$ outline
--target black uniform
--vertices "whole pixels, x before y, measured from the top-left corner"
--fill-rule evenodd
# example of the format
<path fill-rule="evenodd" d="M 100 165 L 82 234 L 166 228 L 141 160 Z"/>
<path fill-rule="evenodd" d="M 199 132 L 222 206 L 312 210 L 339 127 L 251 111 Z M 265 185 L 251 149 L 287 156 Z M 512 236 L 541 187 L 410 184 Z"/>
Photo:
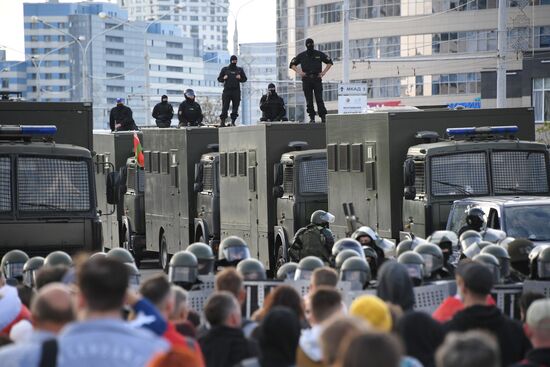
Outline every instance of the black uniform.
<path fill-rule="evenodd" d="M 179 106 L 178 112 L 179 126 L 198 126 L 202 124 L 203 118 L 203 114 L 200 105 L 196 101 L 186 98 Z"/>
<path fill-rule="evenodd" d="M 315 94 L 315 99 L 317 104 L 318 114 L 323 119 L 327 113 L 324 103 L 322 93 L 323 92 L 322 81 L 320 74 L 322 71 L 322 63 L 333 65 L 333 62 L 329 56 L 318 50 L 308 50 L 299 54 L 291 60 L 289 67 L 301 65 L 302 71 L 307 75 L 302 78 L 302 85 L 307 105 L 307 112 L 311 119 L 313 119 L 315 115 L 315 111 L 313 103 L 313 97 Z"/>
<path fill-rule="evenodd" d="M 247 77 L 243 69 L 234 64 L 229 64 L 231 65 L 222 68 L 218 77 L 219 83 L 224 83 L 224 87 L 222 95 L 222 112 L 220 117 L 223 120 L 228 117 L 229 103 L 233 104 L 232 105 L 231 119 L 233 123 L 238 117 L 238 109 L 240 104 L 241 98 L 240 83 L 243 83 L 247 81 Z M 237 75 L 240 75 L 240 79 L 237 79 Z M 226 75 L 227 79 L 223 80 Z"/>
<path fill-rule="evenodd" d="M 262 96 L 260 102 L 260 109 L 262 112 L 262 116 L 260 121 L 287 121 L 286 115 L 286 111 L 284 101 L 276 92 L 270 92 L 267 94 Z"/>
<path fill-rule="evenodd" d="M 155 118 L 157 126 L 160 128 L 168 128 L 171 124 L 171 120 L 173 117 L 174 112 L 173 110 L 173 106 L 167 102 L 161 102 L 156 104 L 152 112 L 152 117 Z"/>
<path fill-rule="evenodd" d="M 110 114 L 110 125 L 111 131 L 124 131 L 137 130 L 137 127 L 134 121 L 132 114 L 132 110 L 128 107 L 121 104 L 111 109 Z M 121 127 L 118 128 L 114 127 L 118 124 L 121 124 Z"/>

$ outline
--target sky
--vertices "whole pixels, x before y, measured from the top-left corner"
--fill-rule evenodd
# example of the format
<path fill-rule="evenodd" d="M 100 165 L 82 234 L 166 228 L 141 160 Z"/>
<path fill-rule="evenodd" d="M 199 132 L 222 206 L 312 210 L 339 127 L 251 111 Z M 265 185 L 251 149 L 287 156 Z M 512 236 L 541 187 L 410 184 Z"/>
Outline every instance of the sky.
<path fill-rule="evenodd" d="M 239 43 L 264 42 L 275 42 L 276 38 L 275 23 L 276 23 L 275 8 L 275 0 L 230 0 L 230 11 L 228 33 L 229 49 L 231 52 L 234 26 L 234 19 L 231 14 L 237 15 L 239 39 Z M 0 49 L 7 49 L 7 60 L 24 60 L 24 55 L 23 2 L 34 3 L 47 2 L 43 0 L 0 0 Z M 74 0 L 60 0 L 60 2 L 79 2 Z M 112 2 L 116 3 L 116 0 L 103 0 L 103 2 Z M 93 0 L 97 3 L 102 1 Z"/>

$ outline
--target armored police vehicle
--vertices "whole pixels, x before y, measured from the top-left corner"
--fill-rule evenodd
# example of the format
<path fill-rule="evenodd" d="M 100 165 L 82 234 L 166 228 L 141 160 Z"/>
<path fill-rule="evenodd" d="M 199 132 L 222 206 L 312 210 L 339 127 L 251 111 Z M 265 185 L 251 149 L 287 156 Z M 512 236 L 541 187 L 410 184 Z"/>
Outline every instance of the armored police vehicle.
<path fill-rule="evenodd" d="M 0 125 L 0 234 L 0 252 L 6 252 L 12 249 L 19 249 L 31 254 L 46 254 L 55 250 L 62 250 L 71 253 L 84 250 L 95 251 L 102 249 L 102 225 L 97 208 L 96 191 L 92 156 L 89 150 L 79 146 L 64 144 L 57 144 L 52 138 L 57 130 L 55 126 L 12 126 Z"/>
<path fill-rule="evenodd" d="M 547 183 L 548 154 L 543 145 L 533 142 L 535 135 L 532 108 L 513 108 L 507 109 L 410 111 L 406 112 L 379 112 L 361 115 L 329 116 L 327 127 L 327 148 L 329 191 L 329 211 L 337 217 L 332 227 L 337 237 L 343 237 L 346 231 L 346 223 L 342 205 L 353 203 L 361 222 L 374 228 L 383 237 L 399 239 L 401 231 L 411 231 L 423 238 L 436 230 L 445 228 L 450 208 L 454 200 L 465 197 L 516 193 L 525 189 L 530 193 L 544 195 L 548 190 L 547 184 L 534 189 L 522 181 L 521 187 L 515 188 L 515 183 L 509 180 L 520 171 L 526 178 L 536 177 Z M 482 136 L 478 139 L 470 136 L 466 139 L 460 139 L 454 134 L 452 138 L 442 140 L 448 128 L 494 126 L 506 126 L 517 125 L 519 130 L 513 133 L 509 130 L 479 131 Z"/>

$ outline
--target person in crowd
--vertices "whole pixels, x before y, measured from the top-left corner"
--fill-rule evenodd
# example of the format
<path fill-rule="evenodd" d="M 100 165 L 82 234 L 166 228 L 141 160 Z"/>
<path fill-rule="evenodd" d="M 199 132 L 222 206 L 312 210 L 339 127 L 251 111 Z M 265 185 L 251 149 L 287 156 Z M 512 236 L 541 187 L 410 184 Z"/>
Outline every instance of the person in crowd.
<path fill-rule="evenodd" d="M 68 272 L 69 271 L 69 267 L 62 265 L 57 265 L 50 267 L 44 267 L 40 268 L 36 274 L 36 288 L 39 290 L 44 286 L 51 283 L 58 282 L 62 282 L 63 279 Z"/>
<path fill-rule="evenodd" d="M 168 320 L 174 309 L 175 297 L 172 287 L 168 280 L 164 274 L 158 274 L 148 279 L 140 285 L 140 293 L 155 306 L 167 323 L 167 328 L 163 335 L 166 340 L 170 342 L 173 347 L 177 346 L 181 348 L 189 348 L 195 352 L 197 356 L 198 366 L 204 366 L 202 354 L 198 345 L 194 339 L 184 336 L 177 331 L 173 322 Z"/>
<path fill-rule="evenodd" d="M 195 93 L 193 89 L 187 89 L 184 93 L 184 101 L 179 105 L 178 114 L 179 123 L 179 127 L 194 126 L 201 126 L 204 116 L 200 104 L 196 101 L 196 97 Z"/>
<path fill-rule="evenodd" d="M 528 291 L 523 293 L 519 299 L 520 319 L 523 324 L 524 322 L 525 324 L 527 311 L 532 303 L 540 299 L 544 299 L 545 295 L 541 293 L 535 292 L 530 292 Z"/>
<path fill-rule="evenodd" d="M 310 283 L 309 293 L 311 294 L 320 287 L 327 287 L 335 289 L 337 285 L 338 281 L 338 273 L 333 269 L 329 267 L 321 267 L 323 268 L 318 268 L 313 271 Z"/>
<path fill-rule="evenodd" d="M 414 305 L 415 299 L 412 282 L 405 266 L 394 261 L 385 261 L 379 270 L 378 275 L 378 279 L 377 296 L 384 301 L 392 304 L 399 305 L 404 312 L 412 311 Z"/>
<path fill-rule="evenodd" d="M 20 300 L 16 287 L 6 284 L 6 279 L 1 269 L 0 271 L 0 334 L 9 335 L 12 327 L 19 322 L 23 320 L 31 320 L 31 314 L 27 307 Z"/>
<path fill-rule="evenodd" d="M 310 321 L 312 328 L 303 330 L 300 339 L 297 355 L 297 364 L 302 367 L 315 366 L 322 366 L 322 353 L 319 338 L 321 334 L 322 328 L 321 324 L 325 321 L 334 316 L 342 313 L 342 299 L 340 293 L 334 289 L 320 287 L 313 292 L 310 297 L 311 313 Z"/>
<path fill-rule="evenodd" d="M 295 312 L 283 306 L 278 306 L 271 309 L 262 322 L 258 332 L 258 341 L 260 352 L 260 357 L 243 361 L 239 366 L 246 367 L 293 367 L 296 363 L 296 351 L 298 347 L 301 327 L 299 319 Z"/>
<path fill-rule="evenodd" d="M 259 121 L 269 122 L 276 121 L 289 121 L 286 117 L 286 113 L 285 104 L 283 98 L 277 94 L 275 85 L 273 83 L 269 83 L 267 93 L 262 96 L 260 100 L 260 109 L 262 112 L 262 116 Z"/>
<path fill-rule="evenodd" d="M 196 354 L 189 349 L 185 348 L 176 347 L 171 349 L 166 353 L 156 355 L 148 364 L 147 367 L 193 367 L 197 366 Z"/>
<path fill-rule="evenodd" d="M 181 334 L 188 337 L 196 338 L 196 329 L 194 325 L 188 320 L 188 316 L 190 311 L 187 302 L 188 296 L 188 292 L 181 287 L 176 285 L 172 285 L 172 291 L 174 295 L 174 309 L 170 315 L 169 320 L 174 323 L 177 331 Z"/>
<path fill-rule="evenodd" d="M 367 332 L 350 338 L 342 343 L 342 347 L 339 354 L 339 366 L 344 367 L 400 367 L 402 359 L 402 347 L 398 339 L 393 334 L 374 332 Z"/>
<path fill-rule="evenodd" d="M 540 299 L 533 302 L 529 307 L 527 311 L 526 320 L 524 327 L 525 333 L 532 343 L 533 349 L 527 353 L 525 359 L 513 366 L 518 367 L 523 366 L 528 367 L 547 366 L 550 362 L 550 299 Z"/>
<path fill-rule="evenodd" d="M 392 329 L 392 317 L 388 305 L 378 297 L 371 295 L 362 295 L 353 301 L 349 311 L 350 315 L 363 319 L 375 330 L 383 332 L 390 332 Z"/>
<path fill-rule="evenodd" d="M 261 322 L 271 309 L 277 306 L 283 306 L 292 310 L 302 322 L 305 320 L 305 313 L 303 300 L 298 292 L 293 287 L 286 285 L 280 285 L 270 292 L 265 299 L 263 307 L 258 312 L 253 315 L 253 319 L 258 322 Z"/>
<path fill-rule="evenodd" d="M 436 352 L 436 367 L 497 367 L 501 366 L 500 359 L 499 345 L 493 336 L 478 330 L 474 330 L 463 333 L 452 333 L 447 336 L 443 344 Z"/>
<path fill-rule="evenodd" d="M 0 359 L 2 366 L 24 366 L 21 362 L 25 355 L 42 347 L 42 343 L 54 339 L 61 330 L 65 326 L 76 319 L 74 299 L 68 287 L 59 283 L 52 283 L 42 288 L 37 294 L 32 303 L 31 307 L 34 329 L 30 337 L 27 341 L 6 347 L 7 348 L 0 348 Z"/>
<path fill-rule="evenodd" d="M 422 363 L 423 367 L 435 367 L 435 363 L 434 356 L 437 349 L 443 342 L 444 338 L 444 332 L 443 327 L 428 314 L 421 312 L 408 312 L 401 317 L 397 324 L 397 331 L 404 343 L 406 355 L 415 358 Z"/>
<path fill-rule="evenodd" d="M 338 317 L 334 317 L 326 322 L 320 336 L 320 341 L 323 358 L 323 364 L 328 367 L 335 367 L 337 362 L 338 354 L 342 341 L 348 338 L 359 335 L 368 331 L 369 329 L 368 325 L 361 319 L 353 317 L 343 316 Z"/>
<path fill-rule="evenodd" d="M 168 101 L 168 95 L 162 95 L 161 102 L 155 105 L 152 112 L 152 117 L 155 118 L 156 125 L 160 128 L 166 128 L 170 127 L 172 118 L 174 114 L 173 107 Z"/>
<path fill-rule="evenodd" d="M 205 357 L 207 367 L 220 367 L 233 366 L 248 358 L 255 357 L 257 353 L 255 347 L 251 342 L 247 340 L 241 328 L 241 307 L 234 295 L 226 291 L 217 291 L 209 297 L 204 308 L 204 315 L 210 326 L 205 335 L 199 338 L 199 343 Z"/>
<path fill-rule="evenodd" d="M 237 66 L 237 62 L 238 60 L 236 55 L 232 55 L 230 58 L 230 65 L 222 68 L 218 77 L 218 82 L 223 83 L 224 87 L 222 95 L 222 111 L 220 117 L 221 122 L 220 127 L 225 127 L 225 123 L 228 116 L 229 104 L 232 103 L 231 122 L 231 126 L 235 126 L 235 122 L 238 116 L 238 112 L 241 99 L 241 95 L 240 84 L 247 82 L 247 77 L 243 69 Z"/>
<path fill-rule="evenodd" d="M 447 332 L 454 331 L 463 332 L 475 329 L 486 330 L 496 337 L 501 348 L 501 356 L 500 360 L 503 367 L 520 361 L 530 348 L 530 344 L 525 335 L 520 324 L 507 318 L 497 307 L 487 305 L 487 298 L 493 287 L 493 276 L 488 267 L 476 262 L 468 262 L 458 267 L 457 287 L 465 308 L 454 315 L 452 319 L 444 325 Z"/>
<path fill-rule="evenodd" d="M 133 118 L 133 113 L 130 107 L 124 105 L 124 98 L 117 98 L 115 107 L 111 109 L 110 114 L 110 128 L 112 132 L 119 131 L 126 131 L 137 130 L 137 127 Z"/>

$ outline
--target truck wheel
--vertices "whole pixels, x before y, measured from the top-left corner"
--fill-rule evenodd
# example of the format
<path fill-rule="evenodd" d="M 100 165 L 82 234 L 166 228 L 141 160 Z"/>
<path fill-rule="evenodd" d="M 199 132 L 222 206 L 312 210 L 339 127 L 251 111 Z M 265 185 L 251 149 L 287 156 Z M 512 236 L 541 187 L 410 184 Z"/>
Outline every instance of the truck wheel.
<path fill-rule="evenodd" d="M 168 273 L 168 269 L 169 265 L 170 257 L 168 253 L 168 245 L 164 233 L 161 238 L 159 252 L 159 264 L 165 273 Z"/>

